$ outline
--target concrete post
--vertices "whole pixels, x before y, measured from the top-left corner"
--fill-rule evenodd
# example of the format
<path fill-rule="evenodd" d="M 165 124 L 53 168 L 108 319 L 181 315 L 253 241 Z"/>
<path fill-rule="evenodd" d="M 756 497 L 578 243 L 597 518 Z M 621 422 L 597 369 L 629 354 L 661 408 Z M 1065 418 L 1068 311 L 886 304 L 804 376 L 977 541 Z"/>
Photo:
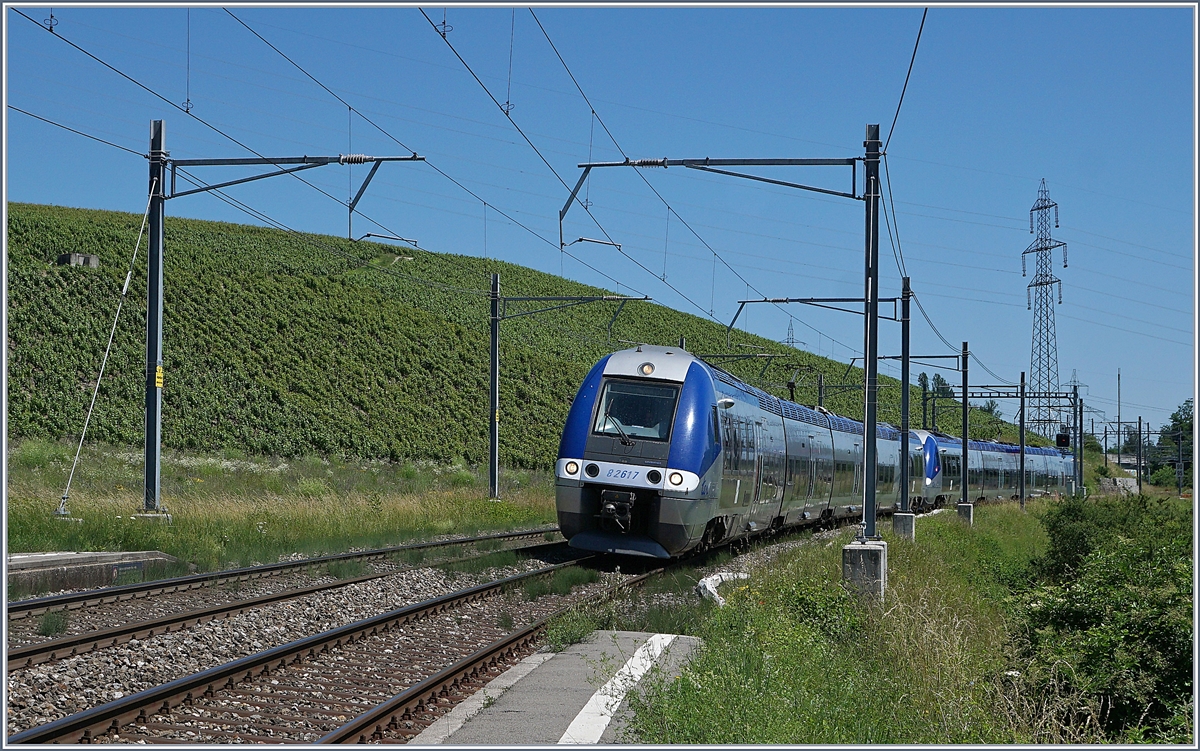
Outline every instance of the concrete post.
<path fill-rule="evenodd" d="M 857 540 L 843 547 L 843 581 L 848 582 L 861 593 L 883 599 L 886 593 L 887 565 L 887 543 L 881 540 Z"/>

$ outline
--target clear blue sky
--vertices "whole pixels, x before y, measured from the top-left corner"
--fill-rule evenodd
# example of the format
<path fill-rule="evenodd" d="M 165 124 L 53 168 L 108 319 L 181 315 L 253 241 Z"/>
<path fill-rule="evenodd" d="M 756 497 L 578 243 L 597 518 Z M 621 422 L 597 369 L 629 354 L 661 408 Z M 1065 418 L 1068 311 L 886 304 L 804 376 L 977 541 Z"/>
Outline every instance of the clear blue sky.
<path fill-rule="evenodd" d="M 931 8 L 888 157 L 899 235 L 912 286 L 939 330 L 956 348 L 965 339 L 980 362 L 1009 382 L 1029 367 L 1032 313 L 1026 310 L 1020 253 L 1030 244 L 1029 211 L 1043 177 L 1061 211 L 1057 239 L 1068 243 L 1068 269 L 1055 257 L 1064 300 L 1056 309 L 1060 381 L 1079 377 L 1088 404 L 1116 418 L 1116 369 L 1121 368 L 1123 417 L 1159 424 L 1195 389 L 1195 22 L 1191 8 Z M 60 39 L 6 9 L 6 103 L 143 153 L 150 119 L 166 120 L 168 149 L 175 158 L 252 156 L 249 152 L 63 43 L 66 38 L 178 104 L 190 96 L 192 113 L 264 155 L 406 153 L 393 137 L 492 204 L 485 223 L 482 203 L 425 164 L 385 164 L 360 205 L 354 234 L 391 230 L 432 250 L 493 256 L 612 289 L 616 284 L 557 251 L 557 213 L 568 193 L 416 8 L 232 8 L 241 19 L 363 114 L 353 114 L 220 8 L 191 10 L 189 80 L 187 10 L 176 8 L 54 7 Z M 886 8 L 663 9 L 657 8 L 545 8 L 535 11 L 600 116 L 630 158 L 861 156 L 865 123 L 878 123 L 887 137 L 923 10 L 918 6 Z M 642 172 L 677 216 L 629 169 L 599 170 L 586 189 L 596 220 L 648 273 L 607 245 L 576 244 L 569 249 L 632 292 L 727 323 L 744 296 L 862 296 L 863 203 L 675 168 Z M 580 161 L 622 158 L 579 94 L 528 10 L 449 8 L 450 41 L 556 170 L 571 185 Z M 145 205 L 145 160 L 6 109 L 6 199 L 141 213 Z M 862 348 L 861 318 L 794 305 L 783 311 L 761 305 L 750 307 L 737 326 L 783 340 L 792 314 L 796 338 L 808 349 L 846 362 Z M 293 178 L 275 178 L 231 190 L 239 199 L 294 229 L 345 235 L 346 208 Z M 252 220 L 208 195 L 169 202 L 169 215 L 240 222 Z M 845 190 L 851 181 L 842 167 L 765 169 L 768 176 Z M 366 168 L 327 167 L 305 172 L 305 178 L 343 202 Z M 948 349 L 914 309 L 914 353 L 943 353 Z M 883 295 L 898 295 L 900 275 L 886 235 L 881 247 Z M 604 236 L 577 206 L 566 217 L 566 239 Z M 881 354 L 899 354 L 899 326 L 883 321 Z M 50 7 L 17 6 L 38 22 L 49 17 Z M 209 183 L 245 174 L 207 169 Z M 973 366 L 973 383 L 997 380 Z M 711 247 L 734 268 L 714 263 Z"/>

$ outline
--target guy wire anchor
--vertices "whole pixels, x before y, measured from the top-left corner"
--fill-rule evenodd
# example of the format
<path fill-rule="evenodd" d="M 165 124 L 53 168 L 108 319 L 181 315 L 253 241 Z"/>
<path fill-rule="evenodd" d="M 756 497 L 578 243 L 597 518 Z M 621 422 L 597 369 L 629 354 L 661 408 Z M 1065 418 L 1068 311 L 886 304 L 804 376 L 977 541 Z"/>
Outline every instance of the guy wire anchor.
<path fill-rule="evenodd" d="M 68 494 L 64 493 L 61 498 L 59 505 L 54 512 L 54 518 L 59 521 L 78 522 L 82 522 L 81 518 L 71 516 L 67 508 Z"/>
<path fill-rule="evenodd" d="M 865 534 L 867 523 L 864 520 L 857 525 L 858 529 L 856 534 L 855 541 L 860 543 L 864 543 L 868 541 L 868 539 Z"/>

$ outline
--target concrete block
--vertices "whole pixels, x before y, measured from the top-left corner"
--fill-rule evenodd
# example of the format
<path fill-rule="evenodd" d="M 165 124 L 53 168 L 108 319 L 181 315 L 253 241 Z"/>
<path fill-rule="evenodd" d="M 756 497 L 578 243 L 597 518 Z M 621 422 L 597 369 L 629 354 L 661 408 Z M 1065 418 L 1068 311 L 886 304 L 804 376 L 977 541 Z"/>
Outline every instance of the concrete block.
<path fill-rule="evenodd" d="M 173 523 L 173 517 L 168 513 L 164 511 L 162 512 L 149 512 L 133 514 L 131 518 L 147 521 L 171 524 Z"/>
<path fill-rule="evenodd" d="M 909 513 L 895 512 L 892 517 L 893 532 L 898 537 L 902 539 L 913 540 L 915 536 L 915 514 Z"/>
<path fill-rule="evenodd" d="M 886 590 L 887 562 L 887 543 L 883 541 L 867 540 L 869 541 L 855 541 L 843 547 L 843 581 L 847 582 L 864 594 L 870 594 L 882 599 Z"/>
<path fill-rule="evenodd" d="M 965 521 L 969 525 L 973 525 L 973 514 L 974 504 L 968 503 L 960 503 L 956 506 L 959 517 Z"/>
<path fill-rule="evenodd" d="M 99 264 L 99 260 L 98 255 L 74 253 L 66 253 L 58 255 L 57 260 L 58 265 L 86 266 L 92 268 L 98 268 Z"/>
<path fill-rule="evenodd" d="M 135 551 L 131 552 L 66 552 L 9 554 L 7 561 L 7 585 L 9 590 L 24 594 L 71 589 L 111 586 L 124 577 L 140 580 L 158 578 L 182 565 L 179 559 L 158 551 Z"/>

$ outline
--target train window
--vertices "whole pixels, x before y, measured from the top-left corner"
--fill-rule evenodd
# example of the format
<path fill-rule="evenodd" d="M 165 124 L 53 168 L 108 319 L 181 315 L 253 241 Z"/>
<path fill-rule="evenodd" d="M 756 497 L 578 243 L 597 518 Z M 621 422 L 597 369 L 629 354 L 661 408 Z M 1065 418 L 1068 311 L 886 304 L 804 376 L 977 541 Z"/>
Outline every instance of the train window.
<path fill-rule="evenodd" d="M 667 441 L 670 435 L 679 387 L 672 385 L 613 380 L 606 383 L 593 431 L 601 434 L 656 441 Z"/>
<path fill-rule="evenodd" d="M 712 419 L 713 439 L 715 443 L 720 444 L 721 442 L 720 427 L 719 413 L 717 408 L 714 404 L 712 411 Z"/>

